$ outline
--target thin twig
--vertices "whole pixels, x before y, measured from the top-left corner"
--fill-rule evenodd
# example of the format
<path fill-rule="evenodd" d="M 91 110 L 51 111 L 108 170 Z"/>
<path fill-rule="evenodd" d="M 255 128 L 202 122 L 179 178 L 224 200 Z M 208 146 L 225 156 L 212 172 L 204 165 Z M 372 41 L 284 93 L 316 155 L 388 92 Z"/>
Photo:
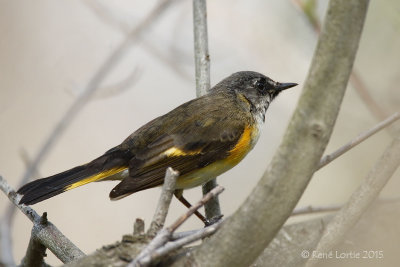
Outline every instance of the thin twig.
<path fill-rule="evenodd" d="M 364 181 L 357 190 L 353 193 L 348 201 L 340 210 L 332 220 L 326 227 L 322 236 L 315 250 L 318 254 L 321 253 L 327 252 L 341 241 L 346 234 L 356 223 L 365 211 L 378 196 L 381 191 L 396 170 L 400 164 L 400 136 L 397 135 L 371 170 Z M 312 266 L 318 262 L 317 258 L 311 257 L 306 266 Z"/>
<path fill-rule="evenodd" d="M 96 99 L 102 99 L 115 96 L 124 92 L 133 86 L 139 79 L 139 78 L 141 71 L 139 67 L 135 67 L 125 78 L 121 80 L 116 83 L 103 87 L 98 89 L 94 97 Z"/>
<path fill-rule="evenodd" d="M 37 212 L 30 207 L 25 205 L 21 205 L 17 204 L 22 196 L 16 193 L 2 176 L 0 176 L 0 189 L 6 194 L 10 201 L 20 209 L 34 224 L 34 228 L 36 239 L 50 250 L 63 262 L 69 262 L 76 259 L 84 256 L 84 253 L 78 248 L 66 237 L 50 222 L 46 220 L 46 222 L 44 225 L 42 218 L 37 213 Z"/>
<path fill-rule="evenodd" d="M 132 267 L 141 266 L 139 263 L 140 260 L 150 254 L 158 248 L 162 246 L 167 243 L 170 239 L 172 233 L 166 228 L 162 228 L 157 234 L 150 242 L 139 254 L 134 260 L 129 263 L 127 267 Z"/>
<path fill-rule="evenodd" d="M 23 148 L 21 148 L 19 152 L 21 158 L 24 163 L 26 168 L 28 168 L 32 163 L 32 161 L 29 155 L 28 154 L 27 150 Z M 43 177 L 40 174 L 38 169 L 34 169 L 32 173 L 32 178 L 36 178 Z"/>
<path fill-rule="evenodd" d="M 319 165 L 316 170 L 318 170 L 330 163 L 332 161 L 362 142 L 379 131 L 383 129 L 391 124 L 397 120 L 400 119 L 400 113 L 398 112 L 397 112 L 391 116 L 383 121 L 374 126 L 374 127 L 359 135 L 354 139 L 343 146 L 334 152 L 328 155 L 324 156 L 321 160 Z"/>
<path fill-rule="evenodd" d="M 169 242 L 163 246 L 158 248 L 150 253 L 141 258 L 137 261 L 138 266 L 147 266 L 151 263 L 160 258 L 166 255 L 171 252 L 196 241 L 207 237 L 215 233 L 219 228 L 223 221 L 220 221 L 216 223 L 205 228 L 199 230 L 191 234 L 172 242 Z"/>
<path fill-rule="evenodd" d="M 193 0 L 193 15 L 194 37 L 195 70 L 196 84 L 196 94 L 198 97 L 206 94 L 210 91 L 210 57 L 208 47 L 207 18 L 206 0 Z M 210 220 L 215 217 L 221 216 L 220 204 L 218 198 L 213 199 L 205 205 L 205 214 L 207 219 Z M 204 196 L 211 190 L 217 186 L 216 178 L 203 185 L 202 190 Z"/>
<path fill-rule="evenodd" d="M 193 0 L 193 15 L 194 37 L 194 43 L 195 65 L 196 87 L 196 93 L 198 97 L 207 94 L 210 89 L 210 58 L 208 48 L 207 21 L 206 0 Z"/>
<path fill-rule="evenodd" d="M 171 237 L 171 241 L 172 241 L 187 237 L 197 233 L 198 232 L 208 228 L 209 227 L 216 225 L 216 224 L 221 222 L 225 220 L 222 219 L 221 220 L 213 224 L 199 229 L 186 231 L 180 232 L 174 232 Z"/>
<path fill-rule="evenodd" d="M 203 198 L 189 209 L 188 208 L 187 212 L 180 217 L 170 226 L 167 228 L 172 232 L 173 232 L 190 217 L 193 213 L 204 205 L 211 199 L 218 195 L 224 191 L 223 187 L 218 185 L 218 186 L 213 189 L 205 195 L 204 194 Z"/>
<path fill-rule="evenodd" d="M 119 31 L 123 33 L 128 33 L 131 28 L 129 24 L 123 21 L 110 11 L 110 9 L 105 6 L 100 2 L 91 0 L 92 1 L 83 1 L 84 4 L 102 21 L 108 25 Z M 173 70 L 179 76 L 185 80 L 191 81 L 191 77 L 188 72 L 181 68 L 173 56 L 169 53 L 162 52 L 161 50 L 154 45 L 152 41 L 143 38 L 143 48 L 148 51 L 151 55 L 158 59 L 160 62 L 165 64 L 168 68 Z"/>
<path fill-rule="evenodd" d="M 344 205 L 339 205 L 319 206 L 315 207 L 310 205 L 311 206 L 308 206 L 297 208 L 292 212 L 291 216 L 306 215 L 317 213 L 334 212 L 340 210 L 343 206 Z M 380 202 L 383 203 L 399 202 L 400 198 L 399 197 L 396 197 L 392 198 L 387 198 L 379 199 Z M 181 235 L 185 235 L 184 231 Z"/>
<path fill-rule="evenodd" d="M 137 218 L 135 221 L 133 228 L 133 235 L 136 236 L 143 235 L 144 233 L 145 228 L 145 224 L 143 219 Z"/>
<path fill-rule="evenodd" d="M 171 225 L 169 227 L 161 229 L 153 239 L 141 252 L 128 266 L 130 267 L 137 266 L 141 266 L 140 263 L 141 259 L 147 257 L 159 248 L 165 245 L 169 241 L 171 240 L 172 235 L 176 229 L 192 215 L 197 210 L 213 197 L 221 193 L 225 189 L 221 186 L 218 186 L 204 196 L 201 200 L 189 209 Z"/>
<path fill-rule="evenodd" d="M 329 206 L 321 206 L 319 207 L 309 206 L 298 208 L 297 208 L 292 212 L 291 216 L 295 216 L 302 215 L 317 213 L 328 212 L 337 211 L 343 206 L 341 205 L 331 205 Z"/>
<path fill-rule="evenodd" d="M 151 224 L 147 233 L 150 236 L 154 236 L 159 230 L 163 228 L 168 211 L 175 189 L 176 180 L 179 175 L 179 172 L 174 170 L 169 167 L 166 171 L 164 182 L 158 204 L 154 215 Z"/>

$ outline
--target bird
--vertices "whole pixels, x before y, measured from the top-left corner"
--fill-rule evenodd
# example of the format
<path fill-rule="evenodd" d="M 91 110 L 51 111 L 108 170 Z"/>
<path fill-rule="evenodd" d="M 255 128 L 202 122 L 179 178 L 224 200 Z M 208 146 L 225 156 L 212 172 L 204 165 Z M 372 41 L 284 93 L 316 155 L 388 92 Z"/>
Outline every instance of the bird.
<path fill-rule="evenodd" d="M 190 203 L 183 197 L 183 190 L 201 185 L 232 168 L 240 162 L 256 144 L 270 104 L 283 90 L 294 87 L 298 83 L 284 83 L 276 82 L 263 74 L 252 71 L 239 71 L 229 76 L 218 83 L 206 94 L 182 104 L 164 115 L 157 117 L 135 131 L 121 143 L 90 162 L 48 177 L 35 180 L 24 185 L 16 192 L 22 196 L 18 204 L 32 205 L 80 186 L 93 182 L 115 180 L 120 181 L 109 193 L 110 200 L 117 200 L 139 191 L 163 185 L 166 168 L 171 167 L 179 172 L 179 176 L 176 182 L 175 195 L 185 206 L 190 207 Z M 197 212 L 197 216 L 206 223 L 206 218 Z"/>

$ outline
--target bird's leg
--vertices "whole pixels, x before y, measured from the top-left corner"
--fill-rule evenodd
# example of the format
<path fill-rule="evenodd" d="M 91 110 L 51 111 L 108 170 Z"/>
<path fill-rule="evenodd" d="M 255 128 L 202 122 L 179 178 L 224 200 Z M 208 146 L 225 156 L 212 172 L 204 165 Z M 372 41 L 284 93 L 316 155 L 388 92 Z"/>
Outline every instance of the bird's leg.
<path fill-rule="evenodd" d="M 183 190 L 181 189 L 176 189 L 174 193 L 175 197 L 184 205 L 189 209 L 193 206 L 183 197 Z M 194 213 L 206 226 L 210 225 L 210 223 L 200 212 L 196 210 Z"/>

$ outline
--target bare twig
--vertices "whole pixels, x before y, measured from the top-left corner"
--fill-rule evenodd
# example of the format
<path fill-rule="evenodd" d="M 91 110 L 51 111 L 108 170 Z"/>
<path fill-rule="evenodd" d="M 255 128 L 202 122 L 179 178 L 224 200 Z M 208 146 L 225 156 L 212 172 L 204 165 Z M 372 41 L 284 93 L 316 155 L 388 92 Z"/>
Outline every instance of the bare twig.
<path fill-rule="evenodd" d="M 204 227 L 200 229 L 186 231 L 180 232 L 174 232 L 171 237 L 171 241 L 177 240 L 180 239 L 196 234 L 198 232 L 203 230 L 207 228 L 223 221 L 222 218 L 221 220 L 209 226 Z"/>
<path fill-rule="evenodd" d="M 44 258 L 46 255 L 45 250 L 46 252 L 46 247 L 44 246 L 32 235 L 29 242 L 27 251 L 25 256 L 22 262 L 21 266 L 25 267 L 26 266 L 43 266 L 44 262 Z"/>
<path fill-rule="evenodd" d="M 206 0 L 193 0 L 193 15 L 194 37 L 195 70 L 196 84 L 196 93 L 197 97 L 207 94 L 210 89 L 210 57 L 208 49 L 207 17 Z M 220 204 L 218 198 L 216 198 L 205 204 L 205 214 L 207 219 L 210 220 L 215 217 L 221 216 Z M 202 190 L 204 195 L 217 186 L 216 178 L 203 185 Z"/>
<path fill-rule="evenodd" d="M 391 124 L 397 120 L 400 119 L 400 113 L 398 112 L 397 112 L 391 116 L 378 124 L 374 126 L 374 127 L 359 135 L 354 139 L 343 146 L 334 152 L 328 155 L 324 156 L 321 160 L 319 165 L 317 168 L 317 170 L 325 166 L 335 159 L 337 158 L 355 146 L 359 144 L 368 138 Z"/>
<path fill-rule="evenodd" d="M 123 33 L 128 33 L 131 28 L 129 24 L 123 21 L 119 18 L 110 12 L 110 9 L 103 5 L 101 2 L 97 1 L 89 0 L 91 1 L 82 1 L 101 21 Z M 180 66 L 174 58 L 168 53 L 163 52 L 154 45 L 152 41 L 147 40 L 147 38 L 143 38 L 143 48 L 148 51 L 151 55 L 155 57 L 171 69 L 179 76 L 187 81 L 191 81 L 191 76 L 182 68 Z"/>
<path fill-rule="evenodd" d="M 176 180 L 179 175 L 179 172 L 174 170 L 171 167 L 167 168 L 163 186 L 162 185 L 162 190 L 156 210 L 152 221 L 149 229 L 147 233 L 149 236 L 153 236 L 162 228 L 163 228 L 168 211 L 174 192 L 175 188 Z"/>
<path fill-rule="evenodd" d="M 127 267 L 141 266 L 139 262 L 143 258 L 150 254 L 154 251 L 168 242 L 172 233 L 166 228 L 162 228 L 157 234 L 150 242 L 139 254 L 133 261 L 131 261 Z"/>
<path fill-rule="evenodd" d="M 169 227 L 161 229 L 151 242 L 147 245 L 135 259 L 135 260 L 131 262 L 128 266 L 132 267 L 135 266 L 141 266 L 141 259 L 148 257 L 153 253 L 159 248 L 163 246 L 169 241 L 171 240 L 172 235 L 177 228 L 184 222 L 197 210 L 201 207 L 214 196 L 220 194 L 225 188 L 218 186 L 204 196 L 201 200 L 189 209 L 171 225 Z M 196 235 L 198 233 L 193 233 Z"/>
<path fill-rule="evenodd" d="M 209 236 L 215 233 L 219 228 L 223 221 L 220 221 L 216 223 L 205 228 L 199 230 L 191 234 L 172 242 L 170 242 L 146 255 L 141 258 L 137 261 L 138 266 L 147 266 L 151 263 L 173 251 L 174 251 L 186 245 Z"/>
<path fill-rule="evenodd" d="M 321 253 L 329 251 L 333 247 L 341 241 L 346 234 L 356 223 L 365 211 L 378 196 L 380 192 L 391 177 L 400 164 L 400 136 L 398 135 L 389 146 L 371 170 L 362 184 L 352 195 L 348 201 L 340 210 L 332 220 L 326 227 L 321 239 L 316 247 L 316 251 Z M 317 259 L 313 257 L 308 261 L 308 266 L 311 266 L 317 263 Z"/>
<path fill-rule="evenodd" d="M 210 58 L 208 48 L 207 23 L 207 19 L 206 0 L 193 0 L 193 15 L 194 37 L 195 68 L 196 82 L 196 88 L 197 96 L 201 96 L 207 94 L 210 88 Z"/>
<path fill-rule="evenodd" d="M 204 194 L 203 198 L 189 209 L 188 208 L 187 212 L 180 217 L 170 226 L 167 228 L 172 232 L 173 232 L 190 217 L 193 213 L 204 205 L 213 198 L 223 192 L 224 188 L 223 187 L 218 185 L 218 186 L 213 189 L 205 195 Z"/>
<path fill-rule="evenodd" d="M 9 200 L 21 210 L 34 224 L 34 228 L 31 233 L 35 232 L 36 238 L 39 242 L 48 248 L 63 262 L 68 262 L 81 257 L 85 254 L 80 250 L 51 223 L 48 221 L 43 225 L 43 221 L 36 211 L 29 207 L 29 206 L 17 204 L 22 196 L 16 193 L 2 176 L 0 176 L 0 189 L 8 196 Z"/>
<path fill-rule="evenodd" d="M 100 98 L 105 98 L 114 96 L 122 93 L 133 86 L 133 84 L 137 82 L 139 78 L 141 71 L 139 67 L 135 67 L 128 75 L 128 76 L 114 84 L 99 88 L 95 95 L 96 99 Z"/>
<path fill-rule="evenodd" d="M 36 234 L 33 227 L 31 237 L 29 242 L 26 254 L 22 261 L 22 266 L 43 266 L 44 262 L 44 258 L 46 255 L 45 250 L 46 252 L 46 247 L 40 243 L 40 241 L 36 239 Z M 47 215 L 48 214 L 44 213 L 41 218 L 40 224 L 46 224 L 47 222 Z"/>
<path fill-rule="evenodd" d="M 309 206 L 298 208 L 297 208 L 292 212 L 291 216 L 295 216 L 302 215 L 317 213 L 328 212 L 337 211 L 343 206 L 341 205 L 331 205 L 329 206 L 321 206 L 319 207 Z"/>
<path fill-rule="evenodd" d="M 317 213 L 334 212 L 339 210 L 344 206 L 342 205 L 331 205 L 327 206 L 316 206 L 318 207 L 312 206 L 308 206 L 297 208 L 292 212 L 291 216 L 305 215 Z M 400 202 L 400 197 L 396 197 L 392 198 L 386 198 L 380 199 L 378 200 L 382 203 Z M 182 235 L 186 234 L 183 231 Z"/>
<path fill-rule="evenodd" d="M 13 254 L 12 245 L 11 230 L 10 232 L 12 221 L 12 214 L 15 209 L 14 205 L 10 204 L 0 221 L 0 256 L 1 262 L 5 264 L 7 266 L 14 266 L 15 264 Z M 30 166 L 31 160 L 27 152 L 24 148 L 21 148 L 19 152 L 20 156 L 26 167 Z M 32 239 L 29 244 L 35 248 L 39 249 L 40 246 L 36 246 L 37 242 Z M 32 173 L 33 178 L 41 176 L 36 168 Z M 30 262 L 30 256 L 27 255 L 28 259 L 27 261 Z"/>
<path fill-rule="evenodd" d="M 137 218 L 135 221 L 133 229 L 133 235 L 135 236 L 139 235 L 143 235 L 144 233 L 145 228 L 145 224 L 143 219 Z"/>
<path fill-rule="evenodd" d="M 32 161 L 27 152 L 26 150 L 27 149 L 21 148 L 19 152 L 21 158 L 24 163 L 26 168 L 28 168 L 32 163 Z M 38 169 L 36 169 L 32 171 L 32 176 L 33 178 L 37 178 L 41 177 L 41 176 Z"/>

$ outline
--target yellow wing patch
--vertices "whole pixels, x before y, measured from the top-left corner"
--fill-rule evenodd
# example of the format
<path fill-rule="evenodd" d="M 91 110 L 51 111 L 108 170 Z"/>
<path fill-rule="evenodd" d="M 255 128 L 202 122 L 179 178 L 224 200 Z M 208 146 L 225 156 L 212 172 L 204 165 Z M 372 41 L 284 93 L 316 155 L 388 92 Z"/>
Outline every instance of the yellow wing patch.
<path fill-rule="evenodd" d="M 164 155 L 169 156 L 182 156 L 195 155 L 200 153 L 202 151 L 200 150 L 190 151 L 186 152 L 178 148 L 174 147 L 170 148 L 164 152 Z"/>
<path fill-rule="evenodd" d="M 67 191 L 86 184 L 93 182 L 98 181 L 107 177 L 115 174 L 125 170 L 128 168 L 124 166 L 125 167 L 118 167 L 110 169 L 86 178 L 70 185 L 65 188 L 65 191 Z"/>

